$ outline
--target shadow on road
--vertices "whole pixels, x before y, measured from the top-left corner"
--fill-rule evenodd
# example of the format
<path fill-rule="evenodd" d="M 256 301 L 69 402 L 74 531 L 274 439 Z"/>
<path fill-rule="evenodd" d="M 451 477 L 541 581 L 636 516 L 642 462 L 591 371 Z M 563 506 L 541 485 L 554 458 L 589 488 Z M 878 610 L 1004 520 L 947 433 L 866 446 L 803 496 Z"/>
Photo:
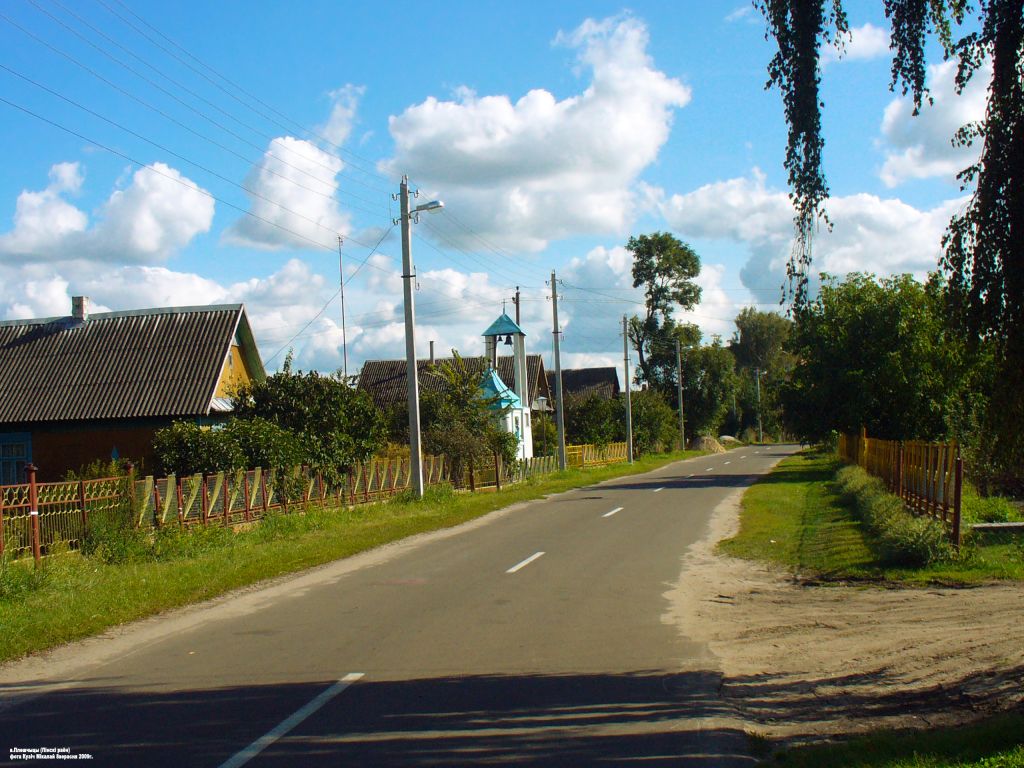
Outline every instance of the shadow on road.
<path fill-rule="evenodd" d="M 723 679 L 718 674 L 704 671 L 673 674 L 639 671 L 631 674 L 493 675 L 381 681 L 368 676 L 339 695 L 256 758 L 251 766 L 362 766 L 575 765 L 754 766 L 749 738 L 733 717 L 741 711 L 753 732 L 769 722 L 795 725 L 791 738 L 813 740 L 821 722 L 831 721 L 833 735 L 854 730 L 857 723 L 886 716 L 914 714 L 924 723 L 935 713 L 983 711 L 993 704 L 983 692 L 1002 688 L 976 676 L 928 690 L 909 691 L 887 679 L 886 672 L 787 682 L 772 673 Z M 103 686 L 62 691 L 0 715 L 0 760 L 14 747 L 65 747 L 94 755 L 96 766 L 218 766 L 334 684 L 333 679 L 300 684 L 258 685 L 175 692 L 132 691 Z M 1024 671 L 1020 666 L 1000 677 L 1012 685 Z"/>
<path fill-rule="evenodd" d="M 621 765 L 637 761 L 645 765 L 740 766 L 753 765 L 744 731 L 707 721 L 726 714 L 717 696 L 720 676 L 704 672 L 673 675 L 640 672 L 632 674 L 503 675 L 434 678 L 402 681 L 376 681 L 370 676 L 350 687 L 249 764 L 253 766 L 314 766 Z M 0 760 L 11 747 L 60 746 L 94 755 L 96 766 L 218 766 L 332 685 L 333 680 L 303 684 L 265 685 L 162 693 L 96 687 L 55 693 L 0 716 Z"/>

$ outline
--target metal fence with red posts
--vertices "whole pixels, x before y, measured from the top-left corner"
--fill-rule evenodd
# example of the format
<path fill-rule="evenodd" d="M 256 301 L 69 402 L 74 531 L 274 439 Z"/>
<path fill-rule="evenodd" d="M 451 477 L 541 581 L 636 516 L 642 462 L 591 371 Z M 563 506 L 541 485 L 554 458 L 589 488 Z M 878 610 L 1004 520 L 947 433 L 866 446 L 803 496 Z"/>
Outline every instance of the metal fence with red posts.
<path fill-rule="evenodd" d="M 921 441 L 895 441 L 869 438 L 863 432 L 859 435 L 839 435 L 839 456 L 848 463 L 857 464 L 873 475 L 883 480 L 890 491 L 901 498 L 912 513 L 928 515 L 943 522 L 949 531 L 952 542 L 959 547 L 961 540 L 961 506 L 963 475 L 963 463 L 956 443 L 932 443 Z"/>

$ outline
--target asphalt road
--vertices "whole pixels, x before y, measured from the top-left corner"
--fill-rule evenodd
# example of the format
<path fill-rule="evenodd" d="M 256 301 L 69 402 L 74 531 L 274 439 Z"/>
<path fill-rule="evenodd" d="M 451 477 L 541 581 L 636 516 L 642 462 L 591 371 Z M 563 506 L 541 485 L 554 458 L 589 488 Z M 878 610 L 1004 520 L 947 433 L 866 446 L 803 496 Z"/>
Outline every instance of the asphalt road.
<path fill-rule="evenodd" d="M 679 579 L 687 547 L 704 536 L 712 509 L 753 482 L 795 446 L 741 448 L 525 504 L 469 525 L 325 567 L 312 574 L 192 610 L 185 619 L 154 620 L 119 637 L 61 651 L 52 669 L 30 661 L 0 671 L 0 761 L 25 764 L 12 749 L 63 748 L 80 763 L 98 766 L 451 766 L 458 765 L 749 765 L 747 737 L 727 723 L 712 658 L 669 619 L 666 594 Z"/>

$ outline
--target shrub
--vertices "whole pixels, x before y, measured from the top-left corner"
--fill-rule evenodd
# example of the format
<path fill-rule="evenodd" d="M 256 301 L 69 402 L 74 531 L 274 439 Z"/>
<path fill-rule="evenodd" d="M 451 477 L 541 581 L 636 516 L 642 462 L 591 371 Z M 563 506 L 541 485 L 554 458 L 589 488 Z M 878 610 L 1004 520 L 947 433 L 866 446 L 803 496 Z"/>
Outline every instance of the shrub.
<path fill-rule="evenodd" d="M 659 392 L 650 389 L 637 392 L 631 396 L 631 402 L 633 437 L 636 450 L 639 455 L 663 451 L 679 439 L 677 416 Z"/>
<path fill-rule="evenodd" d="M 869 476 L 861 467 L 846 466 L 837 473 L 836 482 L 840 489 L 852 502 L 856 512 L 874 538 L 881 558 L 888 565 L 912 567 L 919 567 L 949 559 L 954 555 L 942 523 L 929 517 L 916 517 L 907 512 L 901 500 L 888 492 L 880 479 Z"/>
<path fill-rule="evenodd" d="M 162 473 L 184 476 L 200 473 L 208 473 L 243 468 L 246 462 L 244 454 L 236 441 L 223 429 L 205 429 L 194 423 L 179 420 L 166 428 L 158 430 L 154 437 L 153 446 Z"/>
<path fill-rule="evenodd" d="M 982 497 L 970 487 L 965 487 L 962 499 L 962 514 L 964 519 L 971 522 L 1008 522 L 1020 520 L 1020 514 L 1013 504 L 1006 498 L 996 496 Z"/>

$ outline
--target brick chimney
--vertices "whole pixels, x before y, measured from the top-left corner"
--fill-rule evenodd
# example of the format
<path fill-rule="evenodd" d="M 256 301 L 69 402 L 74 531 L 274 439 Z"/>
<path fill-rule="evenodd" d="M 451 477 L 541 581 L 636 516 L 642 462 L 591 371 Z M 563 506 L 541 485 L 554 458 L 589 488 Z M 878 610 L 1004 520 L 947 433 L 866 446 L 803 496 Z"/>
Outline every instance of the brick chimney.
<path fill-rule="evenodd" d="M 74 296 L 72 299 L 72 315 L 74 319 L 84 323 L 88 320 L 89 310 L 89 297 L 83 296 Z"/>

